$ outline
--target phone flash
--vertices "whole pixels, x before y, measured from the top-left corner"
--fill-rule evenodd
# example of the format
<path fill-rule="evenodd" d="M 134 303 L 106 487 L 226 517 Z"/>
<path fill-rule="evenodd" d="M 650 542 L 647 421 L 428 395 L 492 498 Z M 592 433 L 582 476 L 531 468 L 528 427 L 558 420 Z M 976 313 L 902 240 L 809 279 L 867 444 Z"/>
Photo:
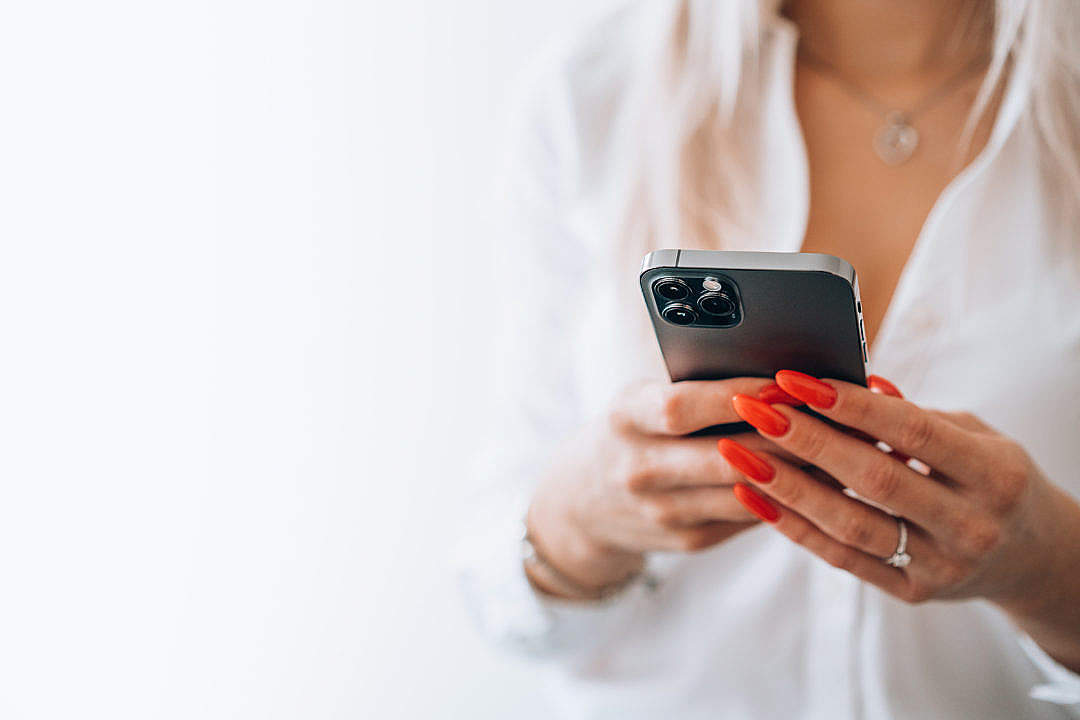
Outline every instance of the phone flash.
<path fill-rule="evenodd" d="M 703 288 L 708 291 L 719 291 L 722 287 L 722 283 L 717 279 L 712 277 L 708 277 L 703 280 Z"/>

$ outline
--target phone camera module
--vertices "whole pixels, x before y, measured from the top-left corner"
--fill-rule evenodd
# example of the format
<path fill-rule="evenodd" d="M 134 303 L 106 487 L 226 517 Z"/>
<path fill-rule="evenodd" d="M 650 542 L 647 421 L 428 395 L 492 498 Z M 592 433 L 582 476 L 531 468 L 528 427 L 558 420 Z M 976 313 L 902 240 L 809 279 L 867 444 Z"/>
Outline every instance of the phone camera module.
<path fill-rule="evenodd" d="M 663 318 L 670 323 L 678 325 L 692 325 L 697 319 L 697 315 L 691 307 L 681 303 L 673 302 L 664 307 L 662 314 Z"/>
<path fill-rule="evenodd" d="M 685 299 L 690 296 L 691 292 L 689 287 L 686 282 L 678 278 L 661 278 L 654 283 L 653 288 L 656 294 L 665 299 L 671 301 L 676 301 Z"/>
<path fill-rule="evenodd" d="M 719 292 L 708 292 L 702 295 L 698 300 L 698 305 L 702 311 L 710 315 L 720 317 L 727 317 L 733 315 L 736 310 L 736 302 L 726 293 L 721 291 Z"/>

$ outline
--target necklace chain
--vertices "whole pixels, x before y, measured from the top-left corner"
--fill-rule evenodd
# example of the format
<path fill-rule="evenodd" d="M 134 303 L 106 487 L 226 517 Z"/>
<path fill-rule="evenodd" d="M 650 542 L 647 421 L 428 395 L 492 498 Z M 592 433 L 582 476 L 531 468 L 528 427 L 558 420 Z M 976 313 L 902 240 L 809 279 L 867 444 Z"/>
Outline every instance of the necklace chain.
<path fill-rule="evenodd" d="M 884 124 L 875 134 L 873 144 L 875 151 L 883 161 L 890 165 L 899 165 L 911 157 L 918 145 L 918 133 L 912 124 L 915 118 L 942 101 L 972 75 L 984 68 L 989 58 L 982 56 L 978 57 L 927 95 L 913 107 L 907 110 L 899 109 L 883 101 L 860 84 L 850 79 L 831 63 L 812 53 L 800 42 L 799 55 L 807 65 L 829 75 L 852 97 L 883 118 Z"/>

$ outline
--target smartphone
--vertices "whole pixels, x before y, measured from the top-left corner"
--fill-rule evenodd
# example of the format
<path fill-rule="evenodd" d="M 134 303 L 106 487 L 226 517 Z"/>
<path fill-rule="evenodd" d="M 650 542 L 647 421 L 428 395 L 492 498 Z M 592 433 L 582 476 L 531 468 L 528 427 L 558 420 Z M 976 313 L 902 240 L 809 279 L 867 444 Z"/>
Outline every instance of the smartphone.
<path fill-rule="evenodd" d="M 663 249 L 648 253 L 643 261 L 639 282 L 671 380 L 711 380 L 742 376 L 771 377 L 781 368 L 865 385 L 870 366 L 855 268 L 843 259 L 827 254 Z"/>

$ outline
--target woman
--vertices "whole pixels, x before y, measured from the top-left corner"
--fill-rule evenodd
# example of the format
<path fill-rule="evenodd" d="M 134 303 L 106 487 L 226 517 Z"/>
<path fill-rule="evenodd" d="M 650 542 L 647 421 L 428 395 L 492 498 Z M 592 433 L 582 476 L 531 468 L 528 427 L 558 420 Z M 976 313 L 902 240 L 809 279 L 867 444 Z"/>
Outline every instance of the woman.
<path fill-rule="evenodd" d="M 586 717 L 1080 717 L 1080 289 L 1080 52 L 1080 7 L 1068 0 L 795 0 L 785 3 L 685 0 L 634 6 L 604 21 L 547 64 L 534 95 L 507 186 L 515 232 L 507 269 L 518 301 L 509 353 L 496 478 L 529 486 L 525 561 L 475 557 L 465 578 L 483 628 L 502 640 L 556 660 L 556 695 L 565 714 Z M 799 374 L 671 384 L 667 381 L 636 285 L 636 262 L 655 246 L 826 252 L 851 260 L 860 276 L 874 378 L 869 389 Z M 699 428 L 742 419 L 758 430 L 723 441 L 689 435 Z M 851 428 L 889 444 L 891 455 L 856 437 Z M 486 546 L 512 549 L 509 535 Z"/>

